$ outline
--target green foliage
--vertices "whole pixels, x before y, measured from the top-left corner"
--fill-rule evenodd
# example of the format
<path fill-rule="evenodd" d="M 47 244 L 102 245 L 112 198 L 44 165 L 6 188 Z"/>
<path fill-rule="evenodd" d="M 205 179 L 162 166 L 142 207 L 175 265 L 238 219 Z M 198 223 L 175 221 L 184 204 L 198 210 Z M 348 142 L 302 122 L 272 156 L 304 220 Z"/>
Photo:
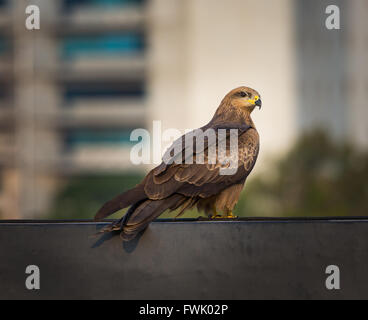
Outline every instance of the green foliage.
<path fill-rule="evenodd" d="M 269 174 L 257 177 L 248 183 L 237 207 L 237 214 L 247 216 L 363 216 L 368 214 L 368 154 L 357 150 L 351 146 L 343 143 L 339 144 L 333 141 L 321 130 L 302 136 L 286 156 L 275 164 L 271 176 Z"/>
<path fill-rule="evenodd" d="M 103 203 L 112 198 L 113 196 L 123 192 L 133 187 L 141 181 L 143 177 L 143 173 L 126 173 L 128 174 L 108 175 L 90 175 L 74 177 L 65 182 L 57 196 L 50 214 L 47 218 L 54 219 L 92 219 L 97 210 L 101 207 Z"/>

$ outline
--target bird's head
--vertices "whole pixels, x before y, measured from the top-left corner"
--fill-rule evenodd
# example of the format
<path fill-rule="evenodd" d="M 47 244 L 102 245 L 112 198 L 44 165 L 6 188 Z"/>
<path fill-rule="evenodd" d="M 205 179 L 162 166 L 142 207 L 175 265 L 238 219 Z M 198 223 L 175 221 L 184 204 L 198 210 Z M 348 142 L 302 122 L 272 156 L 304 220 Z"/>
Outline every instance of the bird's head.
<path fill-rule="evenodd" d="M 260 94 L 256 91 L 248 87 L 243 86 L 235 89 L 231 91 L 227 94 L 225 98 L 231 105 L 244 111 L 252 112 L 255 108 L 257 105 L 260 109 L 262 105 Z"/>

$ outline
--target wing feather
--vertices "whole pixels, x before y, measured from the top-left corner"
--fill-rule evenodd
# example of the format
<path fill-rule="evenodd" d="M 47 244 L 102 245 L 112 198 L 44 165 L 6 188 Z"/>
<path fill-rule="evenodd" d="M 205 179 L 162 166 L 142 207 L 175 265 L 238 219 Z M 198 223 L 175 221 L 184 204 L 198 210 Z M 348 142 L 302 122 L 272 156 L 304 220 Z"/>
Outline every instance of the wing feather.
<path fill-rule="evenodd" d="M 220 169 L 228 165 L 220 162 L 217 157 L 215 164 L 209 164 L 206 152 L 208 146 L 202 150 L 204 160 L 203 164 L 194 163 L 192 164 L 163 164 L 151 171 L 146 180 L 144 189 L 149 199 L 157 200 L 166 198 L 172 194 L 176 193 L 191 197 L 208 197 L 216 194 L 220 192 L 231 185 L 244 181 L 252 169 L 257 159 L 259 146 L 258 135 L 257 131 L 252 128 L 248 128 L 244 131 L 240 130 L 238 151 L 238 167 L 236 173 L 232 175 L 220 175 Z M 194 159 L 199 155 L 195 152 Z"/>

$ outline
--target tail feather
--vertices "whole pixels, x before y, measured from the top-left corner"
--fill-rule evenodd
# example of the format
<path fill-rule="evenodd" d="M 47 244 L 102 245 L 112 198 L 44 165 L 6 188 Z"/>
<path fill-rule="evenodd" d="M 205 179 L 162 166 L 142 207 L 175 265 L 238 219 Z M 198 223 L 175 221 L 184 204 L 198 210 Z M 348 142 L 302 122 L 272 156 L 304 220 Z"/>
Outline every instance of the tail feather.
<path fill-rule="evenodd" d="M 123 227 L 126 223 L 127 221 L 137 208 L 143 201 L 139 201 L 130 207 L 129 209 L 123 217 L 117 221 L 112 223 L 109 225 L 101 229 L 96 235 L 100 234 L 109 233 L 115 231 L 121 231 Z"/>
<path fill-rule="evenodd" d="M 95 215 L 95 221 L 99 221 L 116 212 L 120 210 L 136 203 L 143 200 L 147 197 L 144 191 L 143 185 L 138 185 L 138 186 L 119 195 L 104 204 Z"/>
<path fill-rule="evenodd" d="M 178 194 L 174 194 L 168 198 L 160 200 L 147 200 L 140 204 L 131 214 L 121 226 L 121 237 L 124 241 L 128 241 L 136 237 L 137 234 L 145 229 L 148 225 L 165 211 L 168 209 L 172 210 L 172 209 L 176 208 L 178 203 L 182 202 L 185 197 Z"/>

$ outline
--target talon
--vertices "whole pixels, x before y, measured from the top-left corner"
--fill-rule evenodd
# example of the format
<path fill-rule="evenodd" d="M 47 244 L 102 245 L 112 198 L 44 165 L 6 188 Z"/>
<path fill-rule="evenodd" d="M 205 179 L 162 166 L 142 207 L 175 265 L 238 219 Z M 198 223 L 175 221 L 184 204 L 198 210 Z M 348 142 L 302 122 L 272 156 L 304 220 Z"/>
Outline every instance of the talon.
<path fill-rule="evenodd" d="M 216 215 L 213 215 L 209 218 L 212 219 L 221 219 L 224 217 L 218 214 L 214 214 Z"/>
<path fill-rule="evenodd" d="M 217 213 L 217 209 L 215 205 L 213 205 L 213 210 L 214 214 L 209 218 L 212 219 L 218 219 L 223 218 L 222 216 Z"/>
<path fill-rule="evenodd" d="M 227 215 L 226 218 L 231 219 L 235 219 L 239 217 L 234 215 L 232 215 L 234 214 L 230 211 Z"/>

